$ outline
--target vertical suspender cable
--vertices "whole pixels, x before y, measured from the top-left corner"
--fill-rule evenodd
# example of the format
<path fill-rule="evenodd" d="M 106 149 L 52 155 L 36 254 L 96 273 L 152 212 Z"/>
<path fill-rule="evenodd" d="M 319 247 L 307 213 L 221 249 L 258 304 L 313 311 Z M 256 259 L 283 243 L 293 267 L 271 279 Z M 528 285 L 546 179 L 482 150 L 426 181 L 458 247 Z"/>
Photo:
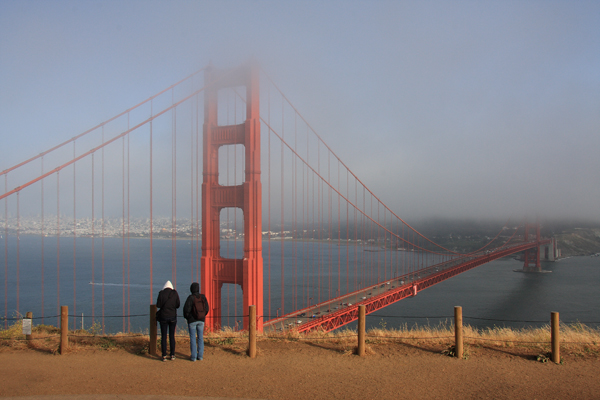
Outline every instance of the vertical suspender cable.
<path fill-rule="evenodd" d="M 268 149 L 267 154 L 267 166 L 268 164 L 267 172 L 268 176 L 267 187 L 268 185 L 267 194 L 267 203 L 268 233 L 267 237 L 268 239 L 267 243 L 268 253 L 267 267 L 268 271 L 268 310 L 269 316 L 272 316 L 271 307 L 271 301 L 272 297 L 271 292 L 271 206 L 271 136 L 271 122 L 270 115 L 271 117 L 270 108 L 271 103 L 270 94 L 270 85 L 267 92 L 268 126 L 267 145 Z"/>
<path fill-rule="evenodd" d="M 381 241 L 381 237 L 382 229 L 380 228 L 381 224 L 380 215 L 380 203 L 381 202 L 377 201 L 377 226 L 375 227 L 377 234 L 377 242 L 380 243 Z M 381 281 L 380 268 L 380 253 L 381 252 L 377 251 L 377 278 L 376 283 L 380 283 Z M 384 238 L 384 242 L 383 244 L 384 248 L 384 252 L 385 250 L 385 235 Z M 385 234 L 385 230 L 383 233 Z"/>
<path fill-rule="evenodd" d="M 313 230 L 314 238 L 317 239 L 316 246 L 316 252 L 314 252 L 313 256 L 315 260 L 314 265 L 314 269 L 316 278 L 313 281 L 313 288 L 312 292 L 313 299 L 317 299 L 320 288 L 321 277 L 320 270 L 320 229 L 320 215 L 319 182 L 317 173 L 312 173 L 313 181 Z M 309 297 L 309 305 L 311 300 Z"/>
<path fill-rule="evenodd" d="M 20 191 L 17 191 L 17 227 L 16 238 L 17 240 L 16 255 L 16 305 L 17 313 L 20 313 Z"/>
<path fill-rule="evenodd" d="M 305 258 L 304 266 L 306 281 L 306 294 L 303 299 L 303 306 L 306 304 L 310 295 L 310 262 L 309 260 L 310 244 L 308 240 L 311 230 L 309 224 L 309 196 L 310 192 L 309 183 L 310 180 L 309 175 L 309 169 L 307 165 L 303 170 L 307 171 L 303 175 L 305 182 L 306 180 L 305 198 L 303 208 L 303 222 L 305 233 L 304 238 Z M 309 159 L 309 132 L 307 124 L 306 142 L 307 141 L 306 156 L 307 162 Z"/>
<path fill-rule="evenodd" d="M 338 201 L 337 207 L 338 211 L 338 229 L 337 227 L 338 233 L 338 285 L 337 292 L 339 293 L 341 289 L 341 208 L 341 197 L 339 194 L 337 195 Z M 341 190 L 340 183 L 340 166 L 339 159 L 337 164 L 338 178 L 338 189 Z M 346 245 L 347 248 L 347 242 Z"/>
<path fill-rule="evenodd" d="M 367 282 L 368 265 L 369 259 L 368 260 L 369 253 L 365 251 L 370 244 L 368 240 L 370 238 L 370 234 L 367 216 L 367 200 L 364 185 L 363 187 L 363 213 L 361 213 L 361 219 L 363 242 L 363 250 L 361 256 L 361 265 L 362 269 L 361 274 L 361 279 L 359 282 L 359 289 L 361 285 L 361 282 Z"/>
<path fill-rule="evenodd" d="M 174 287 L 176 287 L 176 193 L 177 189 L 176 154 L 176 108 L 173 108 L 172 113 L 172 278 Z M 172 103 L 174 103 L 174 92 L 172 89 Z"/>
<path fill-rule="evenodd" d="M 44 261 L 44 181 L 42 178 L 41 185 L 41 317 L 42 325 L 44 322 L 44 314 L 45 316 L 44 307 Z M 41 160 L 41 175 L 43 175 L 44 167 L 43 162 L 44 158 L 42 155 Z"/>
<path fill-rule="evenodd" d="M 406 259 L 406 274 L 408 275 L 409 279 L 411 278 L 412 266 L 412 250 L 411 245 L 412 245 L 410 237 L 411 230 L 407 225 L 406 234 L 406 246 L 407 250 Z"/>
<path fill-rule="evenodd" d="M 73 328 L 76 329 L 76 311 L 77 313 L 76 304 L 76 247 L 77 229 L 76 206 L 76 163 L 73 163 Z M 73 141 L 73 158 L 77 157 L 76 156 L 76 141 Z"/>
<path fill-rule="evenodd" d="M 417 269 L 420 273 L 420 269 L 422 268 L 422 262 L 423 252 L 421 249 L 420 237 L 416 237 L 417 253 Z"/>
<path fill-rule="evenodd" d="M 284 139 L 284 103 L 282 100 L 282 131 L 281 152 L 280 158 L 281 160 L 281 174 L 280 181 L 281 181 L 280 196 L 281 196 L 280 203 L 281 210 L 280 208 L 281 242 L 281 306 L 281 310 L 282 316 L 285 312 L 284 303 L 284 279 L 285 275 L 284 270 Z"/>
<path fill-rule="evenodd" d="M 5 291 L 4 289 L 5 297 L 5 311 L 4 316 L 5 318 L 4 323 L 5 330 L 9 326 L 7 325 L 8 311 L 8 207 L 7 203 L 8 199 L 6 196 L 4 200 L 5 204 L 5 233 L 4 237 L 5 241 L 4 248 L 4 253 L 5 275 Z M 7 187 L 8 186 L 7 181 L 8 174 L 5 174 L 5 192 L 9 191 Z"/>
<path fill-rule="evenodd" d="M 321 182 L 320 175 L 321 177 L 320 163 L 321 159 L 320 154 L 320 144 L 321 143 L 317 142 L 317 172 L 318 176 L 317 185 L 317 227 L 318 231 L 317 258 L 318 275 L 317 292 L 317 302 L 321 303 L 320 302 L 321 286 L 321 251 L 321 223 L 322 217 L 321 194 Z"/>
<path fill-rule="evenodd" d="M 226 158 L 225 185 L 230 186 L 230 156 L 231 150 L 230 146 L 225 147 L 226 154 Z M 231 285 L 227 283 L 227 292 L 226 296 L 227 300 L 227 326 L 231 326 L 230 319 L 231 315 L 230 306 L 230 293 Z M 230 242 L 229 237 L 225 243 L 225 254 L 220 253 L 227 258 L 235 258 L 235 244 L 233 254 L 231 257 Z M 226 102 L 226 108 L 225 125 L 230 124 L 230 99 L 228 95 Z M 227 229 L 231 229 L 230 212 L 231 207 L 227 207 L 226 210 Z M 234 244 L 236 241 L 235 235 L 238 233 L 235 230 L 235 223 L 234 226 Z M 234 317 L 234 325 L 236 330 L 238 329 L 237 324 Z M 236 269 L 234 269 L 234 282 L 236 275 Z M 224 248 L 220 247 L 219 250 L 222 252 Z M 234 221 L 235 219 L 235 206 L 234 208 Z M 234 170 L 234 181 L 235 179 L 235 168 Z M 236 290 L 234 290 L 234 298 L 235 297 Z M 234 308 L 236 303 L 234 300 Z M 219 222 L 220 220 L 220 214 L 219 216 Z"/>
<path fill-rule="evenodd" d="M 354 179 L 355 185 L 355 202 L 353 223 L 354 225 L 354 268 L 354 288 L 356 289 L 357 282 L 358 276 L 358 241 L 359 237 L 358 232 L 358 209 L 359 205 L 358 200 L 358 187 L 356 179 Z M 349 291 L 349 287 L 347 287 L 347 294 Z"/>
<path fill-rule="evenodd" d="M 292 236 L 296 237 L 296 207 L 297 201 L 296 197 L 297 193 L 296 159 L 296 157 L 292 153 L 292 184 L 291 188 L 292 194 L 291 198 L 292 202 L 292 231 Z M 292 269 L 293 273 L 292 277 L 293 285 L 293 299 L 292 310 L 297 310 L 297 284 L 297 265 L 296 242 L 294 239 L 292 242 Z M 294 113 L 294 152 L 297 152 L 297 113 Z"/>
<path fill-rule="evenodd" d="M 387 244 L 387 215 L 385 207 L 383 211 L 384 215 L 383 231 L 384 237 L 384 242 L 383 246 L 384 250 L 384 261 L 383 265 L 384 277 L 384 281 L 387 280 L 387 252 L 388 254 Z M 391 236 L 390 239 L 391 241 Z"/>
<path fill-rule="evenodd" d="M 316 286 L 318 290 L 319 279 L 318 270 L 318 259 L 315 263 L 314 260 L 315 253 L 314 248 L 316 247 L 316 252 L 318 256 L 319 243 L 317 241 L 316 245 L 311 248 L 311 259 L 313 267 L 313 271 L 317 271 L 318 274 L 313 274 L 312 286 L 313 288 L 309 293 L 309 297 L 308 301 L 310 307 L 310 301 Z M 315 189 L 315 180 L 316 176 L 315 172 L 311 173 L 312 181 L 312 191 L 311 189 L 312 197 L 312 206 L 311 208 L 312 212 L 311 235 L 311 239 L 315 239 L 317 237 L 317 233 L 315 230 L 315 201 L 316 203 L 315 195 L 317 192 Z M 316 275 L 316 279 L 314 276 Z M 317 281 L 317 283 L 314 282 Z"/>
<path fill-rule="evenodd" d="M 126 303 L 125 298 L 126 289 L 125 270 L 126 253 L 125 240 L 126 235 L 125 228 L 125 161 L 125 137 L 123 137 L 122 144 L 122 284 L 122 331 L 125 332 L 126 330 L 126 316 L 125 307 Z M 128 115 L 128 126 L 129 124 L 129 113 Z M 129 135 L 126 136 L 129 138 Z"/>
<path fill-rule="evenodd" d="M 190 226 L 192 235 L 192 239 L 190 248 L 191 252 L 190 257 L 191 266 L 190 264 L 191 272 L 191 282 L 194 282 L 194 241 L 195 237 L 194 232 L 194 147 L 194 101 L 193 97 L 190 101 Z M 192 79 L 192 91 L 193 89 L 193 77 Z"/>
<path fill-rule="evenodd" d="M 130 306 L 130 135 L 127 135 L 127 317 L 127 321 L 128 325 L 127 331 L 130 332 L 131 330 L 131 324 L 130 317 L 131 313 Z M 129 113 L 128 115 L 128 130 L 129 128 Z"/>
<path fill-rule="evenodd" d="M 150 304 L 154 304 L 153 289 L 153 175 L 152 156 L 153 148 L 152 144 L 153 130 L 153 101 L 151 101 L 151 119 L 150 123 L 149 144 L 149 187 L 150 191 L 149 196 L 150 199 L 149 204 L 150 217 L 149 226 L 149 233 L 150 247 L 149 251 L 150 269 Z"/>
<path fill-rule="evenodd" d="M 372 221 L 374 215 L 373 212 L 373 199 L 371 195 L 369 195 L 370 203 L 370 210 L 369 217 L 371 218 L 366 218 L 366 223 L 368 226 L 368 241 L 373 241 L 369 243 L 374 243 L 375 234 L 373 230 L 374 223 Z M 364 257 L 367 258 L 366 264 L 367 268 L 366 275 L 366 279 L 369 285 L 373 283 L 374 270 L 373 265 L 373 252 L 371 251 Z M 363 281 L 364 287 L 368 285 Z"/>
<path fill-rule="evenodd" d="M 304 261 L 302 265 L 302 272 L 303 270 L 302 280 L 301 307 L 303 307 L 306 302 L 305 290 L 304 289 L 308 283 L 307 276 L 308 278 L 307 269 L 307 264 L 306 249 L 307 245 L 306 236 L 304 232 L 306 231 L 305 208 L 306 204 L 305 193 L 305 182 L 306 178 L 305 167 L 302 163 L 301 165 L 302 171 L 302 181 L 301 185 L 302 191 L 302 199 L 301 206 L 302 210 L 301 215 L 301 228 L 302 248 L 301 250 Z"/>
<path fill-rule="evenodd" d="M 422 246 L 422 245 L 420 237 L 417 237 L 418 254 L 416 255 L 418 256 L 417 261 L 417 266 L 420 273 L 421 268 L 422 270 L 423 264 L 423 260 L 424 252 L 421 250 Z"/>
<path fill-rule="evenodd" d="M 234 248 L 233 259 L 237 258 L 237 210 L 238 212 L 237 196 L 234 201 L 234 230 L 235 234 L 234 237 Z M 237 267 L 234 270 L 234 279 L 236 283 L 236 286 L 234 286 L 234 316 L 243 315 L 245 310 L 242 310 L 242 314 L 238 314 L 237 299 L 237 278 L 238 280 L 237 271 Z M 234 145 L 233 152 L 234 150 L 234 161 L 233 172 L 234 186 L 237 186 L 237 146 Z M 237 122 L 237 96 L 234 95 L 234 109 L 233 124 L 235 125 Z M 228 166 L 228 175 L 229 173 L 229 164 Z M 243 329 L 243 326 L 239 328 L 239 329 Z"/>
<path fill-rule="evenodd" d="M 101 214 L 102 222 L 101 229 L 101 233 L 102 273 L 102 334 L 106 333 L 105 332 L 105 213 L 104 174 L 105 170 L 104 155 L 104 145 L 102 148 L 101 156 L 102 160 L 101 165 Z M 104 143 L 104 126 L 103 124 L 102 135 L 102 143 Z"/>
<path fill-rule="evenodd" d="M 234 207 L 234 238 L 234 245 L 233 256 L 231 256 L 230 243 L 229 238 L 226 243 L 225 257 L 229 258 L 230 257 L 235 259 L 236 237 L 237 233 L 235 225 L 236 212 Z M 230 156 L 231 150 L 230 146 L 225 147 L 226 153 L 226 174 L 225 172 L 226 180 L 225 185 L 230 186 L 230 163 L 231 165 Z M 227 284 L 227 325 L 231 327 L 230 319 L 231 315 L 230 306 L 230 293 L 231 285 Z M 225 125 L 230 124 L 230 97 L 227 95 L 226 104 L 226 108 Z M 226 212 L 226 217 L 228 229 L 231 225 L 230 216 L 230 207 L 227 207 Z M 234 290 L 234 306 L 235 314 L 237 311 L 236 307 L 237 301 L 236 290 Z M 238 329 L 237 322 L 234 317 L 234 325 L 236 330 Z M 234 268 L 234 280 L 237 284 L 236 280 L 237 274 Z M 235 181 L 235 166 L 234 168 L 234 183 Z M 234 164 L 235 162 L 235 153 L 234 155 Z M 224 249 L 220 248 L 220 252 Z M 228 95 L 230 94 L 228 90 Z"/>
<path fill-rule="evenodd" d="M 196 227 L 196 239 L 195 243 L 196 247 L 196 277 L 195 281 L 198 282 L 199 272 L 199 240 L 200 234 L 199 215 L 199 189 L 200 185 L 199 180 L 200 172 L 199 168 L 200 148 L 199 125 L 199 93 L 196 97 L 196 163 Z"/>
<path fill-rule="evenodd" d="M 246 181 L 245 174 L 245 164 L 246 166 L 245 160 L 246 154 L 245 150 L 245 146 L 243 147 L 241 151 L 240 170 L 240 179 L 242 187 L 243 187 L 244 182 Z M 244 121 L 246 120 L 248 116 L 246 116 L 244 112 L 246 107 L 242 107 L 241 110 L 241 115 L 244 117 L 240 119 Z M 235 106 L 236 114 L 235 124 L 237 124 L 237 101 L 238 101 L 237 97 L 235 97 L 236 101 Z M 244 219 L 243 212 L 241 212 L 242 229 L 244 229 Z M 244 240 L 243 239 L 241 243 L 242 249 L 241 254 L 243 259 L 244 244 Z M 243 277 L 236 276 L 236 281 L 238 278 L 243 281 Z M 240 211 L 237 209 L 242 207 L 235 207 L 236 213 L 236 217 L 237 215 L 237 211 Z M 245 310 L 241 310 L 241 313 L 237 315 L 243 315 Z M 242 301 L 242 305 L 240 305 L 240 308 L 243 308 L 243 299 Z M 236 218 L 236 227 L 237 225 L 237 217 Z M 237 156 L 236 158 L 236 163 L 237 161 Z M 237 167 L 235 169 L 237 172 Z M 236 241 L 237 239 L 237 234 L 236 236 Z M 237 273 L 237 268 L 236 270 L 236 275 Z M 237 227 L 236 230 L 237 232 Z M 237 249 L 237 244 L 236 247 Z"/>
<path fill-rule="evenodd" d="M 60 219 L 59 196 L 59 176 L 60 172 L 58 170 L 57 175 L 57 232 L 56 230 L 57 238 L 57 266 L 56 264 L 57 272 L 57 317 L 57 326 L 60 321 L 60 261 L 60 246 L 59 248 L 60 242 Z"/>
<path fill-rule="evenodd" d="M 91 244 L 92 262 L 92 319 L 92 323 L 95 323 L 95 221 L 94 198 L 95 185 L 94 182 L 94 153 L 92 153 L 91 158 L 91 209 L 92 207 L 91 214 L 91 224 L 92 240 Z"/>
<path fill-rule="evenodd" d="M 390 215 L 391 222 L 390 223 L 390 252 L 391 250 L 390 257 L 390 278 L 394 278 L 397 277 L 397 263 L 398 255 L 397 251 L 398 245 L 398 235 L 394 229 L 394 220 L 393 215 Z"/>
<path fill-rule="evenodd" d="M 332 273 L 331 269 L 332 259 L 331 229 L 332 215 L 332 197 L 331 186 L 328 185 L 327 193 L 328 205 L 328 232 L 327 236 L 328 244 L 328 259 L 327 263 L 328 267 L 328 294 L 327 298 L 330 299 L 331 297 Z M 327 151 L 328 164 L 327 168 L 328 174 L 327 183 L 331 184 L 331 173 L 330 156 L 331 152 Z"/>
<path fill-rule="evenodd" d="M 349 174 L 346 168 L 346 173 L 347 177 L 346 182 L 346 198 L 349 200 L 346 200 L 346 292 L 348 292 L 349 286 L 350 273 L 350 269 L 349 264 L 350 260 L 349 245 L 350 247 L 349 217 L 350 219 L 349 210 L 349 201 L 350 197 L 349 192 Z"/>
<path fill-rule="evenodd" d="M 404 275 L 407 273 L 406 270 L 406 244 L 405 229 L 405 225 L 406 224 L 402 223 L 402 240 L 403 238 L 402 245 L 403 250 L 402 253 L 402 263 L 401 274 Z"/>
<path fill-rule="evenodd" d="M 306 296 L 304 304 L 307 304 L 310 297 L 310 267 L 312 263 L 310 261 L 310 257 L 312 246 L 308 241 L 313 238 L 312 233 L 312 229 L 310 222 L 310 199 L 309 197 L 311 193 L 309 183 L 310 185 L 310 171 L 307 165 L 306 170 L 306 218 L 305 222 L 306 238 L 306 254 L 305 258 L 306 280 Z M 309 141 L 309 136 L 308 125 L 307 130 L 306 140 L 307 144 L 306 151 L 306 157 L 307 161 L 310 160 Z"/>

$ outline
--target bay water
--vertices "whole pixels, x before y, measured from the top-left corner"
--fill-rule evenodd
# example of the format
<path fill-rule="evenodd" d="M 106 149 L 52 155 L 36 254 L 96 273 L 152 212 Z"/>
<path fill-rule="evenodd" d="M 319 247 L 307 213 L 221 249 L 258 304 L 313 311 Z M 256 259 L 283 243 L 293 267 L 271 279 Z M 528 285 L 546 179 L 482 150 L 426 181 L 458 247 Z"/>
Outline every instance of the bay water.
<path fill-rule="evenodd" d="M 69 305 L 70 328 L 101 329 L 108 333 L 148 331 L 149 307 L 167 280 L 173 281 L 183 303 L 188 295 L 191 282 L 199 281 L 200 243 L 190 240 L 156 239 L 152 241 L 152 272 L 150 268 L 150 240 L 146 238 L 127 239 L 115 238 L 88 238 L 24 236 L 0 239 L 0 264 L 5 283 L 0 287 L 0 313 L 8 318 L 7 323 L 28 311 L 34 312 L 34 326 L 41 323 L 59 326 L 60 305 Z M 447 280 L 367 316 L 367 328 L 378 327 L 396 328 L 402 326 L 433 325 L 452 320 L 454 306 L 462 306 L 465 323 L 478 328 L 505 326 L 516 328 L 547 325 L 552 311 L 560 312 L 561 323 L 581 323 L 600 328 L 600 257 L 581 256 L 543 263 L 542 268 L 548 273 L 519 273 L 523 263 L 512 258 L 505 258 L 486 264 Z M 305 271 L 300 258 L 310 258 L 309 262 L 317 262 L 310 254 L 319 252 L 319 243 L 300 244 L 289 241 L 263 242 L 264 276 L 264 310 L 265 320 L 303 307 L 314 298 L 332 296 L 329 269 Z M 240 327 L 243 313 L 241 289 L 235 285 L 223 285 L 223 326 Z M 241 257 L 242 242 L 226 243 L 226 257 Z M 299 282 L 312 282 L 312 291 L 296 291 Z M 333 252 L 341 256 L 340 264 L 346 265 L 346 251 Z M 284 276 L 285 301 L 281 302 L 282 272 Z M 389 273 L 400 276 L 407 271 L 398 270 Z M 397 257 L 397 252 L 387 252 L 386 257 Z M 185 326 L 185 320 L 180 316 L 179 326 Z M 331 271 L 332 276 L 337 272 L 337 265 Z M 320 262 L 327 263 L 327 255 Z M 315 273 L 323 275 L 319 281 Z M 333 288 L 333 296 L 340 294 Z M 313 287 L 318 280 L 320 288 Z"/>

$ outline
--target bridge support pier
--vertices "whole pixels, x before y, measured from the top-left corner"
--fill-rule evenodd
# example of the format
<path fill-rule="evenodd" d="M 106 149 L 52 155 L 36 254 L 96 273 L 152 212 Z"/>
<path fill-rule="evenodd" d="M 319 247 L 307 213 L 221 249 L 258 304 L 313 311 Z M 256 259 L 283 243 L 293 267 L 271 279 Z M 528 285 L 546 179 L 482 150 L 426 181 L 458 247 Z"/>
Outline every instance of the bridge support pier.
<path fill-rule="evenodd" d="M 528 272 L 542 272 L 540 260 L 540 245 L 539 243 L 541 238 L 540 233 L 540 227 L 539 223 L 536 223 L 533 228 L 530 224 L 525 224 L 524 241 L 529 241 L 529 229 L 535 228 L 535 237 L 536 245 L 535 249 L 526 250 L 524 253 L 524 260 L 523 271 Z"/>

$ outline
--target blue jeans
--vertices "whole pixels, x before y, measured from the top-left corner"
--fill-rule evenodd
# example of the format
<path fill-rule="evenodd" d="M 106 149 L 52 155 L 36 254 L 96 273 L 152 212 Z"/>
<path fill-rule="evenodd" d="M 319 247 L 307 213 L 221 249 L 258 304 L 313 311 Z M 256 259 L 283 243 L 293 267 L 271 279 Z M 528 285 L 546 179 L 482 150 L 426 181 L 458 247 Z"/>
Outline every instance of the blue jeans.
<path fill-rule="evenodd" d="M 203 334 L 205 322 L 201 321 L 195 321 L 197 322 L 188 323 L 188 327 L 190 339 L 191 360 L 194 361 L 197 359 L 202 361 L 204 350 Z"/>

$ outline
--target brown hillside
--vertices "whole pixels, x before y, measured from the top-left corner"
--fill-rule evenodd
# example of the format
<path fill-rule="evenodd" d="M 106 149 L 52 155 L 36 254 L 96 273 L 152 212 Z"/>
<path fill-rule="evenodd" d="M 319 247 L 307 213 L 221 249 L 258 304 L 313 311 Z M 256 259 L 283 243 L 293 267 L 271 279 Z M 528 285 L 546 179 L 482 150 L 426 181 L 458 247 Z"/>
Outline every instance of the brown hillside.
<path fill-rule="evenodd" d="M 571 230 L 555 235 L 559 249 L 561 249 L 563 257 L 589 255 L 600 253 L 600 229 L 580 228 L 576 228 Z"/>

